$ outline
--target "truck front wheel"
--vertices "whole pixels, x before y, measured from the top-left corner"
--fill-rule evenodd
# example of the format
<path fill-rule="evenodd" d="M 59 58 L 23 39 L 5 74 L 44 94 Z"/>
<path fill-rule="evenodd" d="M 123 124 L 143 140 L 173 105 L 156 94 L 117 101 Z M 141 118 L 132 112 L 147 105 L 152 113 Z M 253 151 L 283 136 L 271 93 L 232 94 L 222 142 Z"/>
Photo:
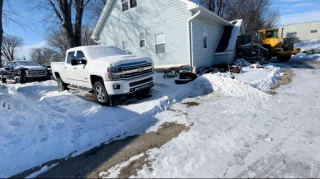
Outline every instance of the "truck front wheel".
<path fill-rule="evenodd" d="M 110 101 L 109 96 L 104 86 L 102 81 L 98 81 L 94 83 L 94 92 L 96 96 L 99 103 L 103 105 L 110 105 Z"/>

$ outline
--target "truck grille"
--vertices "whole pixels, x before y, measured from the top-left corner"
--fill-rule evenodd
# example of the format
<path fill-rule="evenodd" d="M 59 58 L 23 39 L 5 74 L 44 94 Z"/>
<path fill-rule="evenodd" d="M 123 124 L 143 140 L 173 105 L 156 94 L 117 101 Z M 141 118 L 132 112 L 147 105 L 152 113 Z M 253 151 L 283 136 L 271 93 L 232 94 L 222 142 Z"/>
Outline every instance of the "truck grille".
<path fill-rule="evenodd" d="M 149 82 L 153 80 L 153 77 L 152 77 L 142 80 L 130 83 L 129 84 L 130 87 L 136 86 L 142 84 Z"/>
<path fill-rule="evenodd" d="M 132 66 L 128 66 L 122 67 L 122 72 L 124 80 L 125 79 L 132 78 L 140 76 L 149 74 L 153 72 L 153 69 L 151 63 L 148 63 L 139 65 Z"/>
<path fill-rule="evenodd" d="M 46 75 L 46 71 L 44 70 L 29 70 L 28 74 L 29 74 L 30 77 L 32 77 L 45 76 Z"/>

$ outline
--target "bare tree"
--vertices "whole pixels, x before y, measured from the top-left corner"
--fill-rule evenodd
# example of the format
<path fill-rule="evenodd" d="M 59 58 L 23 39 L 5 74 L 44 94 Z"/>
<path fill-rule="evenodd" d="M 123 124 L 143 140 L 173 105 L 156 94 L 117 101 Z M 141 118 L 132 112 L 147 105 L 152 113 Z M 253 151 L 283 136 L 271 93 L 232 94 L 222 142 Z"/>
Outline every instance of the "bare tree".
<path fill-rule="evenodd" d="M 61 56 L 65 56 L 65 51 L 66 53 L 67 49 L 71 48 L 67 40 L 67 35 L 65 31 L 63 29 L 59 28 L 50 31 L 46 38 L 48 45 L 57 51 Z M 96 45 L 96 43 L 90 38 L 93 31 L 93 26 L 86 24 L 87 25 L 83 25 L 82 31 L 81 42 L 82 45 Z"/>
<path fill-rule="evenodd" d="M 65 52 L 71 47 L 69 43 L 68 44 L 67 36 L 66 32 L 61 28 L 57 28 L 59 29 L 54 29 L 50 31 L 46 38 L 48 45 L 56 50 L 60 55 L 65 56 Z"/>
<path fill-rule="evenodd" d="M 277 24 L 279 16 L 279 11 L 275 7 L 271 8 L 271 0 L 244 0 L 246 1 L 240 0 L 227 0 L 226 13 L 227 11 L 226 18 L 229 20 L 239 19 L 243 19 L 247 34 L 252 35 L 254 34 L 260 29 L 271 27 L 272 27 Z"/>
<path fill-rule="evenodd" d="M 64 57 L 56 51 L 52 49 L 48 48 L 33 48 L 31 52 L 31 58 L 35 61 L 42 65 L 47 65 L 51 62 L 63 61 L 64 59 Z"/>
<path fill-rule="evenodd" d="M 200 4 L 204 5 L 205 7 L 211 11 L 216 13 L 219 16 L 224 17 L 227 3 L 227 0 L 200 0 Z"/>
<path fill-rule="evenodd" d="M 1 48 L 1 52 L 8 61 L 11 61 L 15 60 L 15 53 L 17 49 L 23 45 L 23 39 L 21 37 L 13 36 L 11 36 L 7 35 L 3 37 L 2 45 Z"/>

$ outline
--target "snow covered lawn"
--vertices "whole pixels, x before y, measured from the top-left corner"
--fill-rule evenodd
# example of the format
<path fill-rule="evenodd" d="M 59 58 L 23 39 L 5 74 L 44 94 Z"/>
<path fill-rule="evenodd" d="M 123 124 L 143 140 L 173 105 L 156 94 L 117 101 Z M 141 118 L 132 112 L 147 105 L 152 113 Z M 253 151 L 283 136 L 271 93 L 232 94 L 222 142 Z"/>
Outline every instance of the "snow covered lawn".
<path fill-rule="evenodd" d="M 236 76 L 235 80 L 223 76 L 223 74 L 207 74 L 186 85 L 176 85 L 173 79 L 163 79 L 161 73 L 157 77 L 157 83 L 151 92 L 153 97 L 139 100 L 135 99 L 131 99 L 124 105 L 113 107 L 105 107 L 80 96 L 67 92 L 59 92 L 55 81 L 51 81 L 30 83 L 26 84 L 9 84 L 5 86 L 0 84 L 0 177 L 8 177 L 44 163 L 51 160 L 63 158 L 70 155 L 75 156 L 103 143 L 107 143 L 133 135 L 140 134 L 148 130 L 157 128 L 156 123 L 163 123 L 162 119 L 153 117 L 169 108 L 174 104 L 187 98 L 192 98 L 201 99 L 201 96 L 212 95 L 213 91 L 215 95 L 228 96 L 237 96 L 243 98 L 258 99 L 263 101 L 267 100 L 271 97 L 260 90 L 266 90 L 268 86 L 273 85 L 280 76 L 281 70 L 275 67 L 271 67 L 268 69 L 254 69 L 256 70 L 245 69 L 245 73 Z M 227 113 L 235 111 L 224 111 L 218 108 L 211 108 L 220 113 Z M 219 96 L 217 98 L 213 100 L 219 100 Z"/>

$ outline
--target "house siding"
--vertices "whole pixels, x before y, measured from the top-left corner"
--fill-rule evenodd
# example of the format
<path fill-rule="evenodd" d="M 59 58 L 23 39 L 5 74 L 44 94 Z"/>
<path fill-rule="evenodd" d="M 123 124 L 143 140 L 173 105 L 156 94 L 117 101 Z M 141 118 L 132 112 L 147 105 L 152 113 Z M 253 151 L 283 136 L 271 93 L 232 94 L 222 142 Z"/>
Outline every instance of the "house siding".
<path fill-rule="evenodd" d="M 100 35 L 100 43 L 103 45 L 114 45 L 122 48 L 122 41 L 128 41 L 130 53 L 140 56 L 148 56 L 152 58 L 156 66 L 166 65 L 189 64 L 188 39 L 188 25 L 187 21 L 191 14 L 188 10 L 186 4 L 179 1 L 173 0 L 138 0 L 138 6 L 134 9 L 124 12 L 121 11 L 121 0 L 117 0 L 113 5 L 112 10 L 104 25 Z M 159 33 L 165 33 L 166 43 L 166 54 L 155 54 L 155 35 Z M 146 49 L 141 49 L 139 43 L 139 32 L 143 30 L 145 31 L 146 45 Z"/>
<path fill-rule="evenodd" d="M 193 21 L 192 22 L 192 39 L 193 43 L 192 47 L 193 57 L 193 66 L 195 65 L 197 68 L 201 67 L 210 66 L 214 64 L 216 64 L 219 62 L 215 62 L 214 58 L 214 54 L 219 43 L 221 37 L 224 30 L 224 26 L 217 23 L 209 20 L 200 16 Z M 207 34 L 208 44 L 207 48 L 203 48 L 203 28 L 207 28 Z"/>

